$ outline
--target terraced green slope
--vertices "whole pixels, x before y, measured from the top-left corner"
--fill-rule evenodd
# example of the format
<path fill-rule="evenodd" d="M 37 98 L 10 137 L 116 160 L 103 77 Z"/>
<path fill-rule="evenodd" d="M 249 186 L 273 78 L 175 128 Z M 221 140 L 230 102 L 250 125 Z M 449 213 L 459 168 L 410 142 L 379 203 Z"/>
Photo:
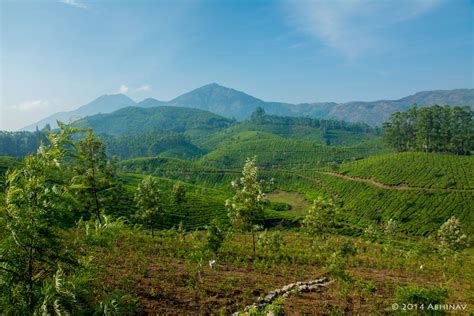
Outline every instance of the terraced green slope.
<path fill-rule="evenodd" d="M 402 190 L 392 189 L 383 189 L 368 183 L 353 181 L 329 175 L 314 172 L 305 176 L 315 180 L 315 185 L 325 188 L 335 196 L 339 201 L 343 202 L 344 208 L 348 211 L 369 219 L 386 221 L 392 217 L 400 222 L 403 230 L 413 233 L 423 235 L 437 230 L 441 224 L 454 215 L 461 219 L 468 231 L 474 232 L 474 191 L 452 191 L 440 189 L 436 190 L 416 189 L 406 189 Z"/>
<path fill-rule="evenodd" d="M 339 147 L 317 144 L 311 141 L 294 140 L 285 138 L 264 132 L 242 132 L 233 137 L 221 142 L 216 149 L 203 157 L 200 161 L 203 165 L 219 168 L 241 168 L 247 157 L 257 156 L 257 161 L 259 165 L 264 167 L 312 169 L 331 164 L 335 164 L 367 157 L 386 150 L 379 141 L 372 141 L 360 143 L 359 145 L 348 147 Z"/>
<path fill-rule="evenodd" d="M 474 156 L 461 156 L 449 154 L 404 152 L 405 153 L 397 153 L 381 155 L 343 164 L 339 167 L 338 172 L 349 176 L 372 179 L 388 185 L 406 185 L 415 187 L 465 189 L 474 189 Z"/>
<path fill-rule="evenodd" d="M 182 209 L 176 209 L 170 201 L 165 201 L 165 206 L 166 214 L 164 219 L 163 228 L 177 227 L 181 222 L 184 229 L 193 229 L 202 228 L 210 223 L 211 219 L 218 218 L 223 221 L 227 221 L 227 213 L 225 209 L 225 200 L 227 197 L 223 192 L 199 186 L 184 183 L 187 192 L 186 195 L 187 201 Z M 139 182 L 144 178 L 144 175 L 122 173 L 120 178 L 130 190 L 134 191 Z M 164 196 L 168 196 L 176 182 L 170 179 L 163 178 L 159 178 L 160 187 L 159 188 L 164 194 Z"/>
<path fill-rule="evenodd" d="M 322 128 L 317 128 L 309 126 L 272 124 L 255 124 L 251 122 L 243 122 L 231 126 L 214 134 L 200 145 L 207 150 L 212 150 L 218 147 L 223 142 L 228 142 L 233 140 L 237 140 L 241 137 L 242 132 L 262 132 L 271 134 L 285 138 L 303 140 L 314 142 L 320 144 L 326 144 L 329 138 L 331 145 L 340 146 L 344 145 L 347 146 L 354 145 L 363 141 L 380 138 L 371 133 L 356 132 L 341 130 L 331 130 L 323 132 Z"/>

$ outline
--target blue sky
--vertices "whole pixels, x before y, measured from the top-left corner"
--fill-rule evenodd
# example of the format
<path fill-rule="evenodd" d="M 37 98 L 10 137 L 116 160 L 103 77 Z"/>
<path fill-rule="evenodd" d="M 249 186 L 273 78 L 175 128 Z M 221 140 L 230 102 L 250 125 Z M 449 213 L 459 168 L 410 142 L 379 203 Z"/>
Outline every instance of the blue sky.
<path fill-rule="evenodd" d="M 205 84 L 214 82 L 244 91 L 261 99 L 297 103 L 302 102 L 395 99 L 423 90 L 473 88 L 474 1 L 460 0 L 345 0 L 217 1 L 168 0 L 164 1 L 117 0 L 101 1 L 72 0 L 54 1 L 15 1 L 1 0 L 1 106 L 0 129 L 15 130 L 55 112 L 74 109 L 103 94 L 122 92 L 137 101 L 147 97 L 167 100 Z"/>

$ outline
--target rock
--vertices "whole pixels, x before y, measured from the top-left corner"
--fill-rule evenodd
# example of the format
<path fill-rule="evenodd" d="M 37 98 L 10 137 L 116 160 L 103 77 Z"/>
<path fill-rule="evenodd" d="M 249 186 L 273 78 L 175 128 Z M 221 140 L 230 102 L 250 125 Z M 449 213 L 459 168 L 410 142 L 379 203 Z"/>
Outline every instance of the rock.
<path fill-rule="evenodd" d="M 298 289 L 303 292 L 307 292 L 309 290 L 309 286 L 305 284 L 300 286 L 299 285 Z"/>

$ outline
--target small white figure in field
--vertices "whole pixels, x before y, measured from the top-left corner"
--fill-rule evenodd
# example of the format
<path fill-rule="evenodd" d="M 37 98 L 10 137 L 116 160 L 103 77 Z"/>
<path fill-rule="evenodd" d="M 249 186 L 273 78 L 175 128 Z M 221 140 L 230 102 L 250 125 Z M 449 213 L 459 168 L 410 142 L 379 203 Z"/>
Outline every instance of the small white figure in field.
<path fill-rule="evenodd" d="M 420 270 L 423 269 L 423 264 L 420 265 Z"/>
<path fill-rule="evenodd" d="M 211 269 L 215 269 L 216 263 L 216 261 L 214 260 L 209 260 L 209 265 Z"/>

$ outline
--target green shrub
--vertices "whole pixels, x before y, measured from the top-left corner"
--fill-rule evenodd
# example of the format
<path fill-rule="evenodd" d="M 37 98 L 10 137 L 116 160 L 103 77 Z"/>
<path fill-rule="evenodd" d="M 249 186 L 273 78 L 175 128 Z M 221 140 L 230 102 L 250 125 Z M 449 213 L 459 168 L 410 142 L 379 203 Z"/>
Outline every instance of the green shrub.
<path fill-rule="evenodd" d="M 217 220 L 213 220 L 209 226 L 207 228 L 207 247 L 215 253 L 213 254 L 217 254 L 217 253 L 225 239 L 225 233 L 223 229 L 221 227 L 216 221 Z"/>
<path fill-rule="evenodd" d="M 340 245 L 339 253 L 342 257 L 355 256 L 357 253 L 357 249 L 352 242 L 348 241 L 347 241 Z"/>
<path fill-rule="evenodd" d="M 292 206 L 290 204 L 282 202 L 272 202 L 271 204 L 271 208 L 276 211 L 288 211 L 292 209 Z"/>
<path fill-rule="evenodd" d="M 270 232 L 269 233 L 266 229 L 265 231 L 259 234 L 257 243 L 261 247 L 262 247 L 267 254 L 278 254 L 280 251 L 281 247 L 284 243 L 283 237 L 280 231 Z"/>
<path fill-rule="evenodd" d="M 434 287 L 431 289 L 429 289 L 417 286 L 398 286 L 396 289 L 396 302 L 401 308 L 405 305 L 410 304 L 416 305 L 418 310 L 423 310 L 429 314 L 435 315 L 444 314 L 442 311 L 437 311 L 432 309 L 428 309 L 430 305 L 434 306 L 436 304 L 444 304 L 448 296 L 448 292 L 447 289 L 440 287 Z"/>

